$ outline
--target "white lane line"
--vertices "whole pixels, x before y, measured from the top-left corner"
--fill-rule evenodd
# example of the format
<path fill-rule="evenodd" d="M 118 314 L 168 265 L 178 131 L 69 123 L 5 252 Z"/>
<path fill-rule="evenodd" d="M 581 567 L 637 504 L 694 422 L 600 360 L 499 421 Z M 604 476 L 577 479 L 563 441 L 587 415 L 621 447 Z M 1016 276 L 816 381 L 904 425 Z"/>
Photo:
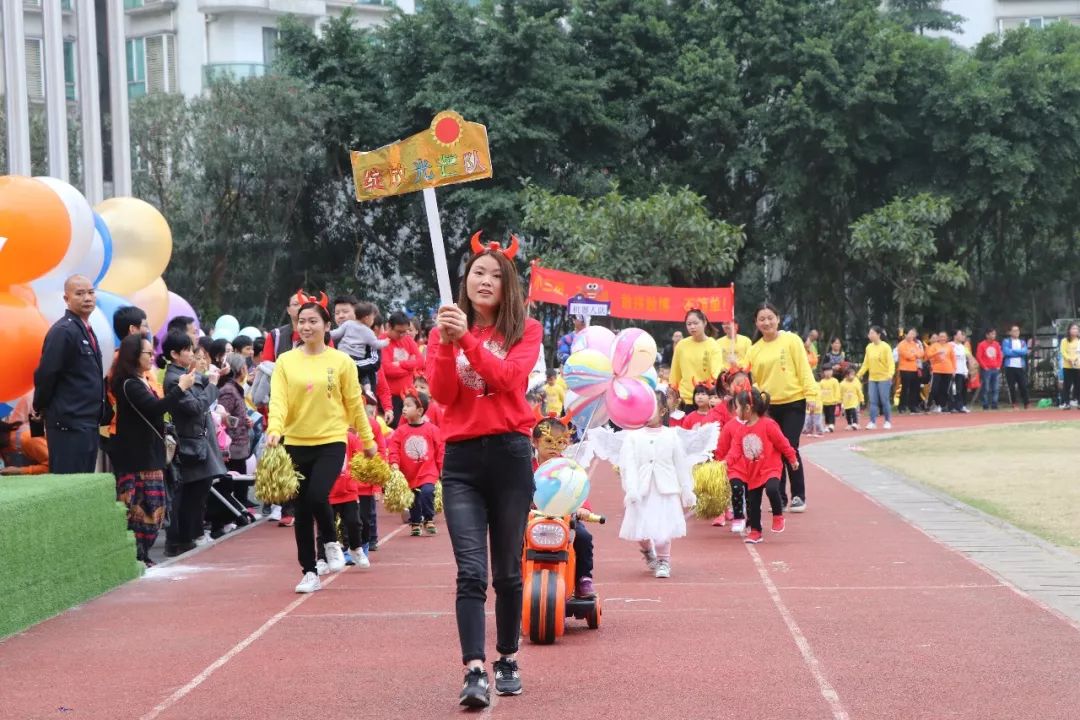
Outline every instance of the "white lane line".
<path fill-rule="evenodd" d="M 849 720 L 849 716 L 840 701 L 839 696 L 826 677 L 808 641 L 780 596 L 778 589 L 772 580 L 756 548 L 752 545 L 747 545 L 748 551 L 772 601 L 782 617 L 800 652 L 804 661 L 818 685 L 821 694 L 828 704 L 835 720 Z"/>
<path fill-rule="evenodd" d="M 313 596 L 316 593 L 309 593 L 297 598 L 243 640 L 238 643 L 199 673 L 189 682 L 141 717 L 140 720 L 153 720 L 180 701 L 203 683 L 215 672 L 271 629 L 275 625 Z M 382 546 L 407 527 L 403 525 L 379 541 Z M 331 584 L 343 573 L 335 573 L 322 583 L 323 588 Z"/>

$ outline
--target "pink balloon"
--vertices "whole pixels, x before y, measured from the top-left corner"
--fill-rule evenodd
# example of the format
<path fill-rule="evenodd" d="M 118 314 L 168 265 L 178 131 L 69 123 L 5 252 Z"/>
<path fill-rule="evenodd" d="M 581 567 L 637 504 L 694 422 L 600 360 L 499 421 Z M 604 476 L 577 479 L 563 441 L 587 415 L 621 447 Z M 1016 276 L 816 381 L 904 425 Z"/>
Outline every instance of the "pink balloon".
<path fill-rule="evenodd" d="M 618 377 L 614 379 L 605 395 L 605 405 L 612 422 L 624 429 L 634 429 L 642 427 L 649 422 L 656 410 L 656 395 L 649 385 L 639 378 Z"/>
<path fill-rule="evenodd" d="M 198 317 L 190 304 L 183 298 L 170 290 L 168 294 L 169 302 L 166 321 L 155 335 L 155 336 L 162 344 L 167 334 L 168 324 L 173 318 L 180 316 L 187 316 L 195 319 L 195 325 L 197 329 L 200 327 Z"/>
<path fill-rule="evenodd" d="M 657 348 L 655 341 L 648 333 L 638 328 L 629 328 L 619 333 L 611 351 L 612 368 L 615 376 L 629 376 L 633 377 L 642 375 L 656 364 Z"/>
<path fill-rule="evenodd" d="M 601 326 L 590 326 L 585 328 L 576 335 L 572 347 L 572 352 L 576 353 L 581 350 L 588 349 L 596 350 L 606 355 L 610 353 L 615 340 L 615 334 L 608 328 Z"/>

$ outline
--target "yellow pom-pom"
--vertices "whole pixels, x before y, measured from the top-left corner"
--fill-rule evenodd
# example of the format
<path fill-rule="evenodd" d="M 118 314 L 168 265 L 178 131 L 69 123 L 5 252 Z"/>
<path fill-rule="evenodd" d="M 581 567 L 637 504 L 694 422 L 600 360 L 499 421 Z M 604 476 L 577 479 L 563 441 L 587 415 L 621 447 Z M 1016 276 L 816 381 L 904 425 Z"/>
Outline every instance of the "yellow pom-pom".
<path fill-rule="evenodd" d="M 390 513 L 400 513 L 410 509 L 416 497 L 409 487 L 408 482 L 400 470 L 392 470 L 390 478 L 383 487 L 383 497 L 384 505 Z"/>
<path fill-rule="evenodd" d="M 297 472 L 289 456 L 283 446 L 277 445 L 266 449 L 256 468 L 255 492 L 257 497 L 264 502 L 277 505 L 282 505 L 298 495 L 300 476 Z"/>
<path fill-rule="evenodd" d="M 350 471 L 353 479 L 360 483 L 375 485 L 381 487 L 390 479 L 391 469 L 388 463 L 379 456 L 369 458 L 362 453 L 356 453 L 350 463 Z"/>
<path fill-rule="evenodd" d="M 694 466 L 693 470 L 694 490 L 697 500 L 694 510 L 695 515 L 700 518 L 713 518 L 726 512 L 731 502 L 731 487 L 727 475 L 726 464 L 722 462 L 711 461 Z"/>
<path fill-rule="evenodd" d="M 436 483 L 435 487 L 434 504 L 434 509 L 436 514 L 441 514 L 443 511 L 443 487 L 442 487 L 441 481 Z"/>

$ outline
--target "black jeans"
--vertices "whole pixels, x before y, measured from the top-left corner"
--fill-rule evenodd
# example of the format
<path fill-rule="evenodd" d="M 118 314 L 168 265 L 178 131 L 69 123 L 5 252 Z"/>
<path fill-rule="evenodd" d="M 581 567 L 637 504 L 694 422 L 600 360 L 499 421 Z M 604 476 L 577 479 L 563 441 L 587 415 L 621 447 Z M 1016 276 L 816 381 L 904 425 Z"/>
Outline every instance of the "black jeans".
<path fill-rule="evenodd" d="M 1063 371 L 1063 385 L 1062 404 L 1067 404 L 1072 400 L 1080 402 L 1080 369 L 1070 368 L 1065 368 Z"/>
<path fill-rule="evenodd" d="M 950 408 L 950 392 L 953 380 L 953 376 L 949 374 L 937 373 L 932 374 L 931 389 L 931 402 L 943 411 L 948 411 Z"/>
<path fill-rule="evenodd" d="M 444 512 L 457 566 L 456 614 L 463 663 L 485 659 L 485 606 L 488 581 L 488 542 L 490 537 L 491 572 L 496 599 L 497 651 L 502 655 L 510 655 L 518 651 L 522 605 L 521 553 L 534 487 L 532 467 L 532 446 L 529 438 L 519 433 L 506 433 L 446 444 L 443 471 Z"/>
<path fill-rule="evenodd" d="M 1005 375 L 1012 405 L 1016 405 L 1019 398 L 1022 402 L 1024 408 L 1028 408 L 1029 402 L 1026 368 L 1004 367 Z"/>
<path fill-rule="evenodd" d="M 916 369 L 915 371 L 901 371 L 901 392 L 900 409 L 905 408 L 911 412 L 916 412 L 920 410 L 921 406 L 921 392 L 920 374 Z"/>
<path fill-rule="evenodd" d="M 332 505 L 335 516 L 341 519 L 342 533 L 347 549 L 357 549 L 363 546 L 362 532 L 362 525 L 360 515 L 360 507 L 358 501 L 351 501 Z"/>
<path fill-rule="evenodd" d="M 830 404 L 823 406 L 824 419 L 826 426 L 831 428 L 835 425 L 836 413 L 836 404 Z"/>
<path fill-rule="evenodd" d="M 92 473 L 96 470 L 100 436 L 98 428 L 71 428 L 60 422 L 47 422 L 46 437 L 49 460 L 49 473 L 56 474 Z"/>
<path fill-rule="evenodd" d="M 316 573 L 317 551 L 315 540 L 315 524 L 318 523 L 318 539 L 320 544 L 336 541 L 334 514 L 329 499 L 329 493 L 345 462 L 346 446 L 343 442 L 309 446 L 286 445 L 285 448 L 301 476 L 298 494 L 294 501 L 295 522 L 294 529 L 299 563 L 304 573 Z"/>
<path fill-rule="evenodd" d="M 419 524 L 426 521 L 432 521 L 435 515 L 434 502 L 435 497 L 434 492 L 435 487 L 433 483 L 426 483 L 413 490 L 414 496 L 414 500 L 412 505 L 409 510 L 409 522 L 412 524 Z"/>
<path fill-rule="evenodd" d="M 773 405 L 769 409 L 769 415 L 779 424 L 784 435 L 795 450 L 800 465 L 798 470 L 793 470 L 785 459 L 783 476 L 780 480 L 779 492 L 784 504 L 788 501 L 787 487 L 790 482 L 791 498 L 797 497 L 805 501 L 806 497 L 805 488 L 805 477 L 801 457 L 799 453 L 799 443 L 806 416 L 806 400 L 800 400 L 795 402 Z"/>
<path fill-rule="evenodd" d="M 761 518 L 761 506 L 763 493 L 768 496 L 773 516 L 783 515 L 783 504 L 781 496 L 781 481 L 776 478 L 770 478 L 764 485 L 757 488 L 748 490 L 747 510 L 749 529 L 762 531 Z"/>
<path fill-rule="evenodd" d="M 211 477 L 201 480 L 183 483 L 179 496 L 179 507 L 177 515 L 178 525 L 177 543 L 181 544 L 193 542 L 203 535 L 203 522 L 206 511 L 207 499 L 212 482 Z"/>
<path fill-rule="evenodd" d="M 575 574 L 575 579 L 586 577 L 592 578 L 594 566 L 594 550 L 593 537 L 586 527 L 584 522 L 577 521 L 575 527 L 575 538 L 573 544 L 576 559 Z"/>
<path fill-rule="evenodd" d="M 398 395 L 393 395 L 391 399 L 393 414 L 393 419 L 389 424 L 392 429 L 396 429 L 400 423 L 403 407 L 403 398 Z"/>
<path fill-rule="evenodd" d="M 732 478 L 730 479 L 731 489 L 731 501 L 734 519 L 745 519 L 745 507 L 747 487 L 745 482 L 741 480 Z"/>
<path fill-rule="evenodd" d="M 968 375 L 957 374 L 953 376 L 952 392 L 953 410 L 958 411 L 966 407 L 967 397 L 967 389 Z"/>
<path fill-rule="evenodd" d="M 376 538 L 374 526 L 372 519 L 376 513 L 374 496 L 365 496 L 361 495 L 358 501 L 358 517 L 361 529 L 361 546 L 367 551 L 370 542 Z"/>

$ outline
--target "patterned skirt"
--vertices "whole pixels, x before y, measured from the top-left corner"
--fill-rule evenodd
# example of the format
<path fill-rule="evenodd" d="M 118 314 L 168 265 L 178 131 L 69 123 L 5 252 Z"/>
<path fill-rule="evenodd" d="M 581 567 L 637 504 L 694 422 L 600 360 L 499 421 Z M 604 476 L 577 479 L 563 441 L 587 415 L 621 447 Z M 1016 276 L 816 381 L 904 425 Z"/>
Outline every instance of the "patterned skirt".
<path fill-rule="evenodd" d="M 141 560 L 145 558 L 145 554 L 153 545 L 164 522 L 166 498 L 164 472 L 159 470 L 121 474 L 117 476 L 117 500 L 128 508 L 128 527 L 135 535 Z"/>

